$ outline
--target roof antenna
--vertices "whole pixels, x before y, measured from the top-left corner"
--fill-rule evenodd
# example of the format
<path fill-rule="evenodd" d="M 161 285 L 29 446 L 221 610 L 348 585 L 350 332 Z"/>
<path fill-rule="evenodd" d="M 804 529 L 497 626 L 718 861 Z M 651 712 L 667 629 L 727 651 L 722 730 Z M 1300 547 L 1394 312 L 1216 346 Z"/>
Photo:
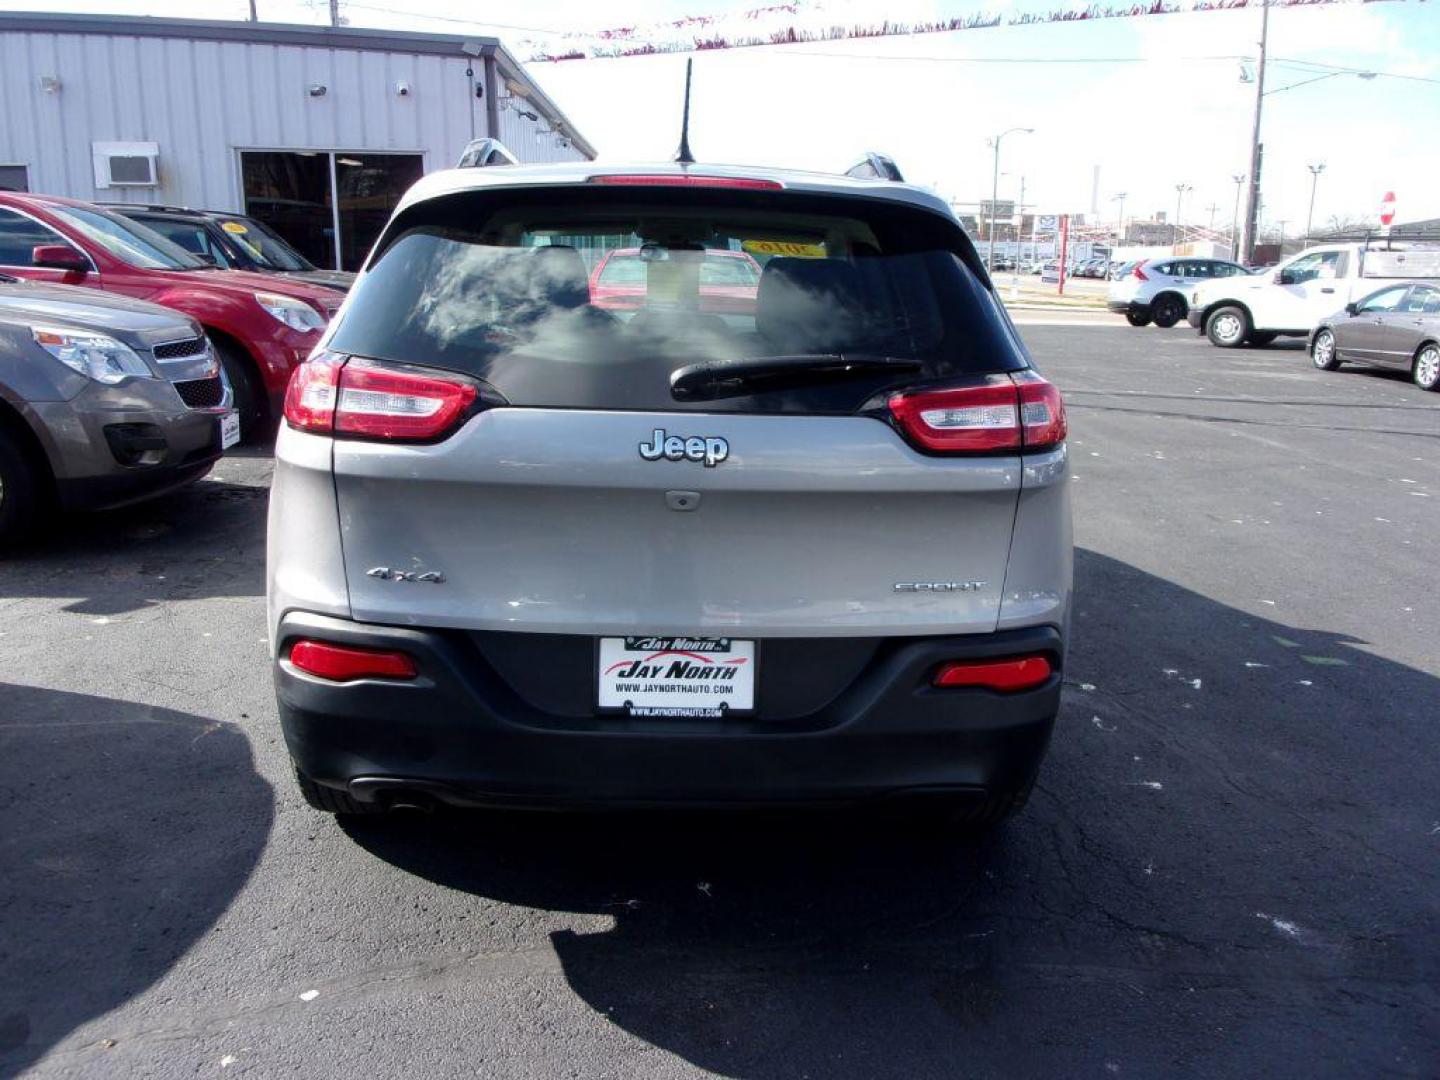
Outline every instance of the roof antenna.
<path fill-rule="evenodd" d="M 674 160 L 683 165 L 695 164 L 695 159 L 688 143 L 688 132 L 690 108 L 690 93 L 693 58 L 687 58 L 684 103 L 680 143 Z"/>

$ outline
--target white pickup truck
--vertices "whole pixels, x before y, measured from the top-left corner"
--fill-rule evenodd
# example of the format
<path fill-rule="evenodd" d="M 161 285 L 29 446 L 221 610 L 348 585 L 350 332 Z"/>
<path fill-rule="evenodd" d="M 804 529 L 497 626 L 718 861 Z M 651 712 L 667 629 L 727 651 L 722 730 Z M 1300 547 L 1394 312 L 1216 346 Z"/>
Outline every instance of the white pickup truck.
<path fill-rule="evenodd" d="M 1232 348 L 1243 344 L 1264 345 L 1281 336 L 1307 336 L 1321 320 L 1397 279 L 1414 280 L 1440 278 L 1440 245 L 1405 242 L 1397 239 L 1393 244 L 1383 240 L 1330 244 L 1309 248 L 1271 270 L 1251 275 L 1215 278 L 1199 283 L 1189 297 L 1188 322 L 1218 347 Z"/>

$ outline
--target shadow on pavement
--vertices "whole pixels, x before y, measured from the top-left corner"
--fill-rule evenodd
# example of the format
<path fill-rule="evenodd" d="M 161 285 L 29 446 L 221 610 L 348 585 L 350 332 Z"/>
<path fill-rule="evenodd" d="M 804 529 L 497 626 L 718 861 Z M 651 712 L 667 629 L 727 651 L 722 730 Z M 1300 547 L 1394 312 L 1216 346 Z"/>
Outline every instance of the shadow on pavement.
<path fill-rule="evenodd" d="M 0 596 L 77 597 L 65 610 L 92 615 L 113 615 L 138 610 L 163 600 L 264 595 L 265 530 L 269 488 L 204 479 L 168 495 L 106 512 L 66 514 L 25 550 L 0 558 Z M 230 462 L 223 459 L 217 471 Z"/>
<path fill-rule="evenodd" d="M 928 840 L 914 819 L 828 815 L 809 817 L 443 815 L 349 824 L 351 836 L 374 855 L 440 885 L 517 905 L 614 917 L 604 932 L 557 931 L 551 938 L 571 989 L 617 1028 L 707 1071 L 744 1078 L 970 1075 L 1289 1075 L 1301 1061 L 1312 1075 L 1428 1074 L 1440 1048 L 1440 882 L 1431 827 L 1440 818 L 1434 712 L 1440 680 L 1365 652 L 1361 641 L 1260 619 L 1093 552 L 1077 552 L 1078 610 L 1064 711 L 1037 794 L 1024 815 L 990 840 Z"/>
<path fill-rule="evenodd" d="M 248 879 L 269 833 L 273 813 L 270 787 L 254 772 L 248 740 L 235 728 L 183 713 L 105 698 L 0 683 L 0 962 L 0 1076 L 21 1072 L 81 1024 L 123 1004 L 156 982 L 205 934 Z"/>

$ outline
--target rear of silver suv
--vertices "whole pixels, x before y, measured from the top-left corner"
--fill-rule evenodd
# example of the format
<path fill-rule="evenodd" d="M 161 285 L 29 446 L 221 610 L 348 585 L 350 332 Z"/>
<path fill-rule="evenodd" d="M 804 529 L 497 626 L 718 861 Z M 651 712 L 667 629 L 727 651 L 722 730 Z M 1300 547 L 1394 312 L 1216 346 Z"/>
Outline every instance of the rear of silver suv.
<path fill-rule="evenodd" d="M 994 822 L 1024 804 L 1058 711 L 1072 583 L 1064 410 L 1057 390 L 1035 372 L 960 226 L 942 200 L 899 183 L 672 165 L 628 171 L 585 165 L 459 170 L 427 177 L 405 197 L 322 345 L 291 381 L 278 448 L 270 515 L 268 598 L 280 719 L 307 800 L 339 814 L 421 803 L 542 807 L 842 803 L 918 796 L 974 822 Z M 610 250 L 639 249 L 645 284 L 635 310 L 609 311 L 593 303 L 588 276 Z M 706 281 L 706 251 L 745 252 L 762 267 L 757 285 Z"/>

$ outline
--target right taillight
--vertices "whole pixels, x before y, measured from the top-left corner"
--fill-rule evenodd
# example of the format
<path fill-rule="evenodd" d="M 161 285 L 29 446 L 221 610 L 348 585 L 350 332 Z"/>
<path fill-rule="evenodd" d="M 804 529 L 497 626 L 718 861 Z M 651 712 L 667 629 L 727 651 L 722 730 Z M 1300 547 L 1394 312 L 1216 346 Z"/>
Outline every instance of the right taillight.
<path fill-rule="evenodd" d="M 1022 371 L 1006 376 L 994 376 L 980 385 L 896 393 L 889 398 L 888 408 L 899 428 L 918 449 L 935 454 L 986 454 L 1048 449 L 1064 440 L 1067 429 L 1063 403 L 1057 388 L 1032 371 Z"/>
<path fill-rule="evenodd" d="M 1143 272 L 1143 268 L 1137 264 L 1132 273 L 1132 276 L 1139 281 L 1149 281 L 1148 276 Z"/>
<path fill-rule="evenodd" d="M 474 383 L 462 378 L 321 352 L 295 369 L 287 390 L 284 414 L 290 426 L 306 431 L 380 440 L 409 441 L 434 441 L 449 433 L 472 412 L 481 394 Z"/>
<path fill-rule="evenodd" d="M 1041 450 L 1050 448 L 1064 441 L 1067 433 L 1067 422 L 1063 401 L 1058 388 L 1033 371 L 1022 371 L 1010 375 L 1018 390 L 1023 449 L 1028 450 Z"/>

